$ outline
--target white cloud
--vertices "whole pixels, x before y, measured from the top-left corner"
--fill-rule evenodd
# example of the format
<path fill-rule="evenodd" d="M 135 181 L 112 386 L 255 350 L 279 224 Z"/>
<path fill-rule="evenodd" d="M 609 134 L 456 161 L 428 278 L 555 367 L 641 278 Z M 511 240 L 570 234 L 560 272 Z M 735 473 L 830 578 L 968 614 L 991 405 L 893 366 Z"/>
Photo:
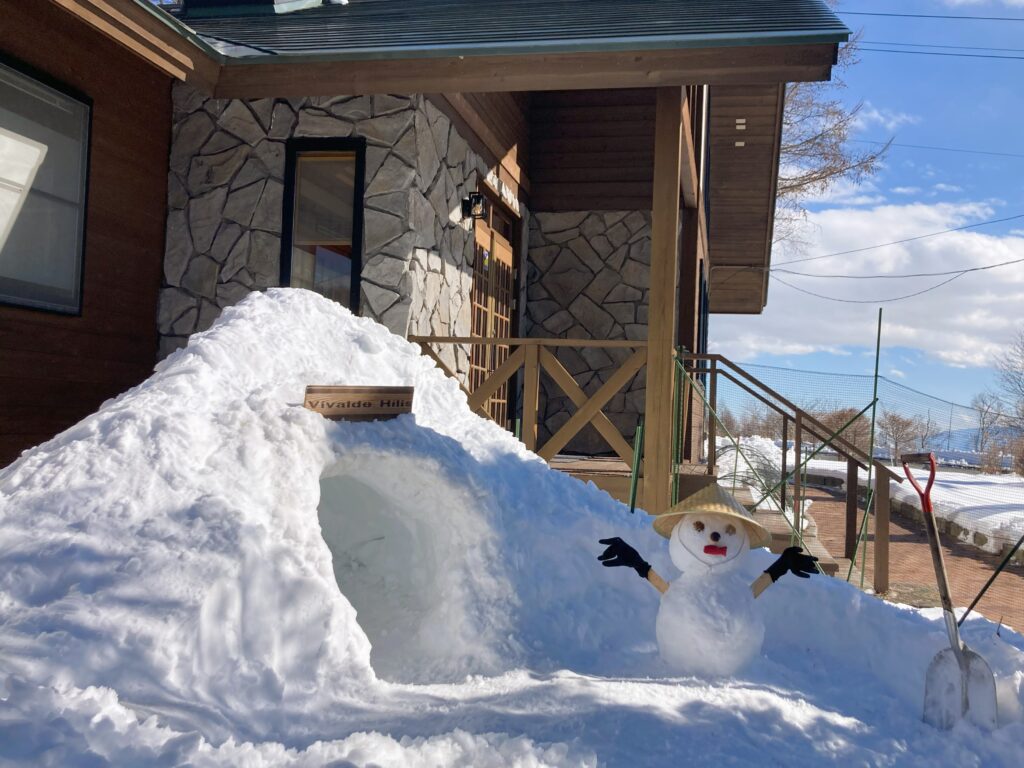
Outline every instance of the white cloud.
<path fill-rule="evenodd" d="M 901 370 L 896 368 L 892 368 L 888 370 L 888 375 L 893 378 L 902 379 L 906 378 L 906 374 Z"/>
<path fill-rule="evenodd" d="M 1012 236 L 1020 237 L 1024 237 L 1024 229 L 1011 229 L 1008 234 Z"/>
<path fill-rule="evenodd" d="M 714 349 L 736 359 L 755 360 L 759 353 L 788 354 L 831 352 L 847 346 L 873 346 L 878 306 L 884 306 L 883 346 L 917 348 L 932 358 L 954 366 L 988 366 L 1021 325 L 1024 302 L 1024 263 L 966 275 L 947 285 L 917 297 L 879 305 L 877 299 L 903 295 L 939 284 L 945 277 L 929 277 L 900 280 L 858 280 L 816 279 L 778 272 L 777 277 L 803 290 L 869 303 L 840 303 L 812 297 L 772 279 L 766 309 L 761 316 L 716 316 L 710 323 Z M 837 252 L 949 229 L 996 216 L 991 203 L 916 203 L 862 208 L 843 206 L 809 214 L 805 238 L 810 244 L 802 253 L 787 253 L 777 248 L 772 263 Z M 957 232 L 845 256 L 791 264 L 784 267 L 795 272 L 862 275 L 939 272 L 1024 258 L 1024 241 L 1020 237 L 991 235 L 979 230 Z"/>
<path fill-rule="evenodd" d="M 920 187 L 912 186 L 901 186 L 892 188 L 891 191 L 893 194 L 906 195 L 913 195 L 918 194 L 922 191 Z"/>
<path fill-rule="evenodd" d="M 858 130 L 864 130 L 873 126 L 880 126 L 887 131 L 894 131 L 903 125 L 914 125 L 922 122 L 920 117 L 909 113 L 896 111 L 886 108 L 878 108 L 869 101 L 865 101 L 852 126 Z"/>
<path fill-rule="evenodd" d="M 885 196 L 881 194 L 873 182 L 868 181 L 857 184 L 845 179 L 840 179 L 831 185 L 829 189 L 821 194 L 809 196 L 804 202 L 811 204 L 825 204 L 855 206 L 878 205 L 886 201 Z"/>
<path fill-rule="evenodd" d="M 964 191 L 962 187 L 955 185 L 943 183 L 937 183 L 933 186 L 933 190 L 937 192 L 959 192 Z"/>

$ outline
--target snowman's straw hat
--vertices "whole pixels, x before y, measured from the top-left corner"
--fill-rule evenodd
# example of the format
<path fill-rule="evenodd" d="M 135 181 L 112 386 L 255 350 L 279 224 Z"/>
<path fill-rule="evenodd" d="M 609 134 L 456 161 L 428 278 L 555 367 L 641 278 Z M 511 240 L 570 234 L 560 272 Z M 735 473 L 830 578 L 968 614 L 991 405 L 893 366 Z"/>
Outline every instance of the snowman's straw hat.
<path fill-rule="evenodd" d="M 663 537 L 670 538 L 672 530 L 682 517 L 688 515 L 709 514 L 737 518 L 747 529 L 751 548 L 767 547 L 772 539 L 767 529 L 754 520 L 750 512 L 737 501 L 731 494 L 716 483 L 712 483 L 681 501 L 666 511 L 655 516 L 652 527 Z"/>

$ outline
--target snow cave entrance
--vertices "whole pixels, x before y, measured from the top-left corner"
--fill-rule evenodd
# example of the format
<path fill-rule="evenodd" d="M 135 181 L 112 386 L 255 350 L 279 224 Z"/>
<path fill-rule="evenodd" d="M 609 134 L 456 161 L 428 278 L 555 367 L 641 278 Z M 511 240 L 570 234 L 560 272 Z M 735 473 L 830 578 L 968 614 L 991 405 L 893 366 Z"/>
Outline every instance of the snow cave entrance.
<path fill-rule="evenodd" d="M 335 578 L 341 592 L 356 610 L 358 623 L 371 641 L 371 663 L 378 677 L 397 682 L 439 682 L 454 679 L 468 671 L 464 667 L 473 655 L 465 640 L 473 633 L 467 616 L 460 564 L 466 551 L 484 536 L 465 489 L 451 483 L 439 468 L 426 461 L 377 456 L 370 460 L 345 461 L 322 474 L 318 515 L 322 534 L 330 550 Z"/>

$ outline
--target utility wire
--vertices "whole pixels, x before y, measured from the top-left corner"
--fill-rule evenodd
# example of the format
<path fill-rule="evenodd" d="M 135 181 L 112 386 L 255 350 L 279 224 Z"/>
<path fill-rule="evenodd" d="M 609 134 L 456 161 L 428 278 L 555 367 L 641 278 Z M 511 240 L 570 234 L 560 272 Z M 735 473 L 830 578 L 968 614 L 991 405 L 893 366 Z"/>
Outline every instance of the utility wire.
<path fill-rule="evenodd" d="M 989 265 L 938 272 L 903 274 L 896 275 L 888 274 L 864 275 L 832 274 L 818 274 L 773 268 L 769 268 L 770 272 L 797 276 L 834 279 L 855 279 L 859 280 L 876 279 L 899 279 L 961 275 L 973 272 L 984 271 L 1024 262 L 1024 257 Z"/>
<path fill-rule="evenodd" d="M 858 47 L 857 52 L 875 52 L 898 53 L 911 55 L 932 56 L 939 56 L 961 58 L 994 59 L 1001 60 L 1024 60 L 1024 56 L 1013 56 L 990 54 L 982 54 L 960 53 L 932 51 L 905 50 L 878 48 L 870 48 Z"/>
<path fill-rule="evenodd" d="M 839 256 L 854 254 L 905 243 L 993 224 L 1005 222 L 1024 218 L 1024 213 L 1000 219 L 984 221 L 945 230 L 859 248 L 811 257 L 799 259 L 794 259 L 778 263 L 776 266 L 812 261 Z"/>
<path fill-rule="evenodd" d="M 964 273 L 959 273 L 949 278 L 928 288 L 900 296 L 889 298 L 864 300 L 840 298 L 821 294 L 801 288 L 785 281 L 773 274 L 769 277 L 797 291 L 817 298 L 836 302 L 854 304 L 868 304 L 889 303 L 907 299 L 931 292 L 963 276 Z"/>
<path fill-rule="evenodd" d="M 860 41 L 861 44 L 872 45 L 888 45 L 919 48 L 943 48 L 961 50 L 1012 52 L 1017 52 L 1024 53 L 1024 48 L 999 48 L 987 46 L 970 46 L 939 44 L 923 44 L 888 41 Z"/>
<path fill-rule="evenodd" d="M 871 140 L 855 139 L 846 139 L 851 142 L 860 143 L 917 149 L 982 155 L 1002 157 L 1019 158 L 1024 159 L 1024 154 L 1020 153 L 996 152 L 958 148 L 942 147 L 926 145 L 909 144 Z"/>
<path fill-rule="evenodd" d="M 885 17 L 914 18 L 957 20 L 1024 22 L 1024 17 L 1000 17 L 965 15 L 953 15 L 906 13 L 866 12 L 861 12 L 837 10 L 840 15 L 866 16 Z"/>

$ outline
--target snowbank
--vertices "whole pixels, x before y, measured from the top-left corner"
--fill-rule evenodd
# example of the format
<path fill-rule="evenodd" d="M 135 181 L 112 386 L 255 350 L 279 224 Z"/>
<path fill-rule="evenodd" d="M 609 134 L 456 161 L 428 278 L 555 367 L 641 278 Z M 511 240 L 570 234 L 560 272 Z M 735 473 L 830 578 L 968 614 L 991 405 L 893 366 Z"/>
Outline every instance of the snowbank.
<path fill-rule="evenodd" d="M 782 581 L 757 602 L 766 615 L 765 657 L 743 680 L 670 679 L 657 657 L 653 634 L 658 594 L 633 574 L 597 565 L 598 538 L 620 534 L 670 577 L 667 548 L 645 521 L 598 490 L 555 472 L 498 427 L 469 413 L 464 396 L 413 345 L 309 292 L 279 289 L 251 296 L 163 363 L 150 379 L 0 473 L 0 736 L 0 763 L 40 765 L 518 765 L 664 765 L 824 758 L 876 763 L 904 754 L 910 762 L 1016 766 L 1021 761 L 1024 639 L 980 619 L 967 622 L 967 639 L 986 652 L 999 676 L 1005 726 L 989 738 L 967 726 L 944 736 L 919 723 L 923 671 L 944 637 L 936 614 L 894 608 L 829 579 Z M 384 423 L 331 423 L 300 407 L 308 383 L 414 385 L 415 415 Z M 746 565 L 752 579 L 771 558 L 757 551 Z"/>

